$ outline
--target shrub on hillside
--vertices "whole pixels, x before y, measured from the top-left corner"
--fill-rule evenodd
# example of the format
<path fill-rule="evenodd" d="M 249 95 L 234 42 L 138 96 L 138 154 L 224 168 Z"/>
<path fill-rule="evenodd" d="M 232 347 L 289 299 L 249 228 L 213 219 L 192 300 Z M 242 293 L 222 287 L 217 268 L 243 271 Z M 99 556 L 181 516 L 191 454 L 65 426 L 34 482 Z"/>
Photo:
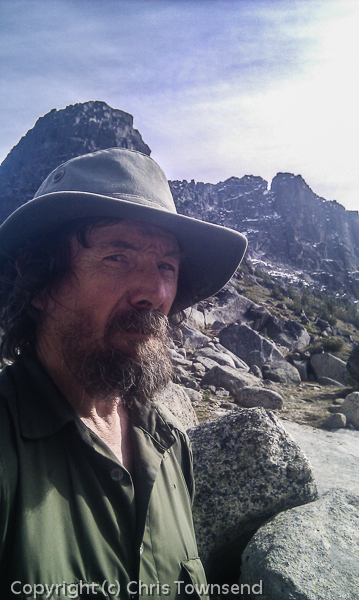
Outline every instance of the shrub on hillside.
<path fill-rule="evenodd" d="M 328 338 L 322 341 L 321 340 L 321 345 L 323 348 L 325 352 L 339 352 L 342 350 L 343 346 L 343 340 L 339 338 L 333 338 L 335 337 L 331 338 Z"/>

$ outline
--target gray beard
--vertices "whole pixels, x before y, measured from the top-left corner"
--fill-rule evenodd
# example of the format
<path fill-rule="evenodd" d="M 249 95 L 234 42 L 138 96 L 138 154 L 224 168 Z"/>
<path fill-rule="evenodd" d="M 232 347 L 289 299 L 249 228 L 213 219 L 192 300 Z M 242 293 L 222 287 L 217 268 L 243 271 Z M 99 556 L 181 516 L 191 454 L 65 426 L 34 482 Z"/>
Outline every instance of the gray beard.
<path fill-rule="evenodd" d="M 155 395 L 166 387 L 172 376 L 172 365 L 168 350 L 169 345 L 168 322 L 167 317 L 160 312 L 134 309 L 115 316 L 107 326 L 102 340 L 94 340 L 90 319 L 85 314 L 61 334 L 63 355 L 65 363 L 77 383 L 89 397 L 112 401 L 116 397 L 123 403 L 130 406 L 134 400 L 144 404 L 152 400 Z M 139 340 L 130 340 L 130 344 L 119 349 L 113 340 L 122 332 L 148 334 L 150 338 Z"/>

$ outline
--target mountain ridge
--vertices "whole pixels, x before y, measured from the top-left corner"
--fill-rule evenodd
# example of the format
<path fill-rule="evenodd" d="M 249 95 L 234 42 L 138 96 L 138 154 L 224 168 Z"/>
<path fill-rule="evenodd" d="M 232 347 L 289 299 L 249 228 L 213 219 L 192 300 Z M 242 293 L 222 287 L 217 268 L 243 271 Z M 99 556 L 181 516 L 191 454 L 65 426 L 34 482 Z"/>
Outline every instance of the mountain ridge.
<path fill-rule="evenodd" d="M 276 267 L 290 266 L 290 270 L 299 270 L 305 273 L 308 283 L 316 283 L 342 294 L 346 289 L 358 299 L 359 270 L 359 214 L 354 211 L 348 211 L 336 201 L 328 201 L 315 194 L 300 175 L 278 173 L 273 179 L 269 188 L 267 181 L 257 176 L 232 177 L 225 181 L 217 184 L 208 184 L 183 181 L 175 181 L 169 182 L 179 213 L 241 230 L 249 239 L 248 255 L 253 261 L 266 263 L 270 261 Z"/>
<path fill-rule="evenodd" d="M 250 175 L 239 177 L 233 176 L 216 184 L 183 180 L 169 182 L 178 211 L 183 214 L 236 229 L 247 235 L 249 242 L 248 259 L 260 264 L 285 282 L 287 276 L 297 274 L 302 283 L 330 290 L 334 293 L 359 299 L 359 214 L 354 211 L 348 211 L 338 202 L 320 197 L 309 187 L 301 175 L 279 172 L 270 184 L 260 176 Z M 4 220 L 12 211 L 32 197 L 45 177 L 59 164 L 73 157 L 100 149 L 117 146 L 138 150 L 149 155 L 151 151 L 139 132 L 133 128 L 133 116 L 99 101 L 90 101 L 69 106 L 61 110 L 54 109 L 39 119 L 36 123 L 11 151 L 0 167 L 0 221 Z"/>

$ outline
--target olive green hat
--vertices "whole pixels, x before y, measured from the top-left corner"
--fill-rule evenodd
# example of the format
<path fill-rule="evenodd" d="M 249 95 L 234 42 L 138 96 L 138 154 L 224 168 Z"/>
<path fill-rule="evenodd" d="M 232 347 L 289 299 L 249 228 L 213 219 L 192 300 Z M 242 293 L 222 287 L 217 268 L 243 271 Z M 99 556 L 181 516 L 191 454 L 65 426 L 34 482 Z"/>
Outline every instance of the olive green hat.
<path fill-rule="evenodd" d="M 80 156 L 72 159 L 56 168 L 45 180 L 31 201 L 27 202 L 14 212 L 0 227 L 0 250 L 3 255 L 14 255 L 18 247 L 30 242 L 72 220 L 87 217 L 110 217 L 140 221 L 165 228 L 175 236 L 185 257 L 183 269 L 180 273 L 178 291 L 178 304 L 184 308 L 214 294 L 226 284 L 238 266 L 246 250 L 247 240 L 240 232 L 177 214 L 172 195 L 166 177 L 158 165 L 148 156 L 136 151 L 120 148 L 112 148 Z"/>

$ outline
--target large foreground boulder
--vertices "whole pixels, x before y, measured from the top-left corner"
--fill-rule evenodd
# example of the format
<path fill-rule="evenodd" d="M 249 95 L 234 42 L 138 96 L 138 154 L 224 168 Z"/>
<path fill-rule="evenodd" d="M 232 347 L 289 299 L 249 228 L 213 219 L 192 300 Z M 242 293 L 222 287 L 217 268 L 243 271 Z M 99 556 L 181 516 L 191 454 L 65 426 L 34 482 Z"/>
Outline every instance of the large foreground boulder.
<path fill-rule="evenodd" d="M 261 368 L 267 362 L 283 361 L 284 357 L 274 344 L 246 325 L 234 323 L 223 329 L 219 334 L 220 343 L 231 351 L 244 361 L 250 367 L 256 365 Z"/>
<path fill-rule="evenodd" d="M 251 585 L 261 583 L 262 593 L 255 597 L 262 600 L 353 600 L 359 597 L 359 562 L 358 558 L 359 538 L 359 495 L 340 490 L 331 490 L 315 502 L 283 512 L 258 530 L 248 545 L 242 557 L 242 566 L 241 583 Z"/>
<path fill-rule="evenodd" d="M 239 573 L 240 556 L 250 536 L 264 521 L 282 510 L 311 501 L 317 497 L 317 490 L 310 465 L 298 446 L 286 432 L 275 415 L 261 408 L 240 409 L 240 410 L 214 421 L 205 423 L 188 431 L 193 447 L 196 484 L 196 494 L 193 510 L 199 550 L 210 580 L 217 582 L 238 579 Z"/>

